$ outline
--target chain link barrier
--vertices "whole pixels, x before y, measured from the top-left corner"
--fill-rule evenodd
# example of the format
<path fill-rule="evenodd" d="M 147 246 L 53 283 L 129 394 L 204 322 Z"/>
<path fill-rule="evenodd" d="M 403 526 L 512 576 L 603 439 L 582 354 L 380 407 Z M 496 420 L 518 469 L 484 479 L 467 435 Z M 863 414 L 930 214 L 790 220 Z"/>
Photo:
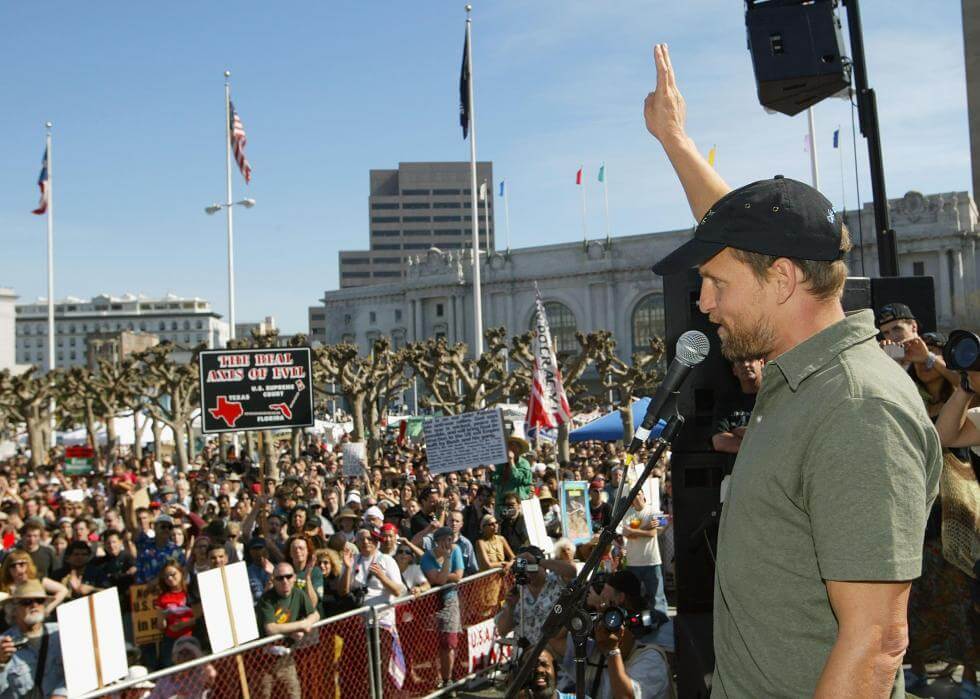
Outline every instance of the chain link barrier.
<path fill-rule="evenodd" d="M 455 644 L 451 681 L 455 686 L 494 668 L 498 659 L 492 628 L 479 635 L 482 646 L 489 650 L 471 672 L 469 665 L 470 650 L 468 630 L 494 618 L 508 589 L 508 577 L 495 570 L 473 575 L 455 584 L 443 586 L 418 595 L 400 598 L 387 605 L 366 607 L 318 622 L 308 636 L 298 642 L 278 636 L 260 639 L 233 649 L 162 670 L 85 695 L 83 699 L 114 696 L 123 699 L 172 699 L 232 699 L 248 695 L 252 699 L 368 699 L 421 697 L 439 692 L 443 653 Z"/>

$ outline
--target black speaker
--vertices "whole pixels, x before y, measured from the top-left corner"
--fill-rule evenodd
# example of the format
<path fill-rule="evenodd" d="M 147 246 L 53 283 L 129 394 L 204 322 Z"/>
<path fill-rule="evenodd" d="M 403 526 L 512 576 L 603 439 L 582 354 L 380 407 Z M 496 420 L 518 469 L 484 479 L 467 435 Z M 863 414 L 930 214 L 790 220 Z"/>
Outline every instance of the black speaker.
<path fill-rule="evenodd" d="M 909 276 L 905 277 L 884 277 L 870 279 L 871 286 L 872 308 L 876 311 L 886 304 L 897 302 L 908 306 L 916 318 L 919 332 L 935 331 L 937 327 L 934 282 L 932 276 Z"/>
<path fill-rule="evenodd" d="M 812 105 L 847 88 L 850 82 L 849 70 L 842 61 L 843 45 L 840 22 L 836 12 L 837 0 L 748 0 L 746 11 L 747 40 L 752 59 L 760 103 L 769 109 L 792 116 Z"/>

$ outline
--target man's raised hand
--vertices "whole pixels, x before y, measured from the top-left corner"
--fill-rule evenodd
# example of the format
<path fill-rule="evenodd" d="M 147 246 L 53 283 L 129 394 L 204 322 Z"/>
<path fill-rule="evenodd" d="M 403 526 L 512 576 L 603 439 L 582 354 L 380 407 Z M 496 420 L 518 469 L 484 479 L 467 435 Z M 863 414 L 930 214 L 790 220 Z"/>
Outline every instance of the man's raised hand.
<path fill-rule="evenodd" d="M 667 142 L 685 137 L 686 104 L 677 86 L 675 76 L 670 59 L 667 44 L 658 44 L 653 47 L 657 76 L 657 82 L 655 90 L 647 95 L 644 105 L 644 117 L 648 131 L 666 146 Z"/>

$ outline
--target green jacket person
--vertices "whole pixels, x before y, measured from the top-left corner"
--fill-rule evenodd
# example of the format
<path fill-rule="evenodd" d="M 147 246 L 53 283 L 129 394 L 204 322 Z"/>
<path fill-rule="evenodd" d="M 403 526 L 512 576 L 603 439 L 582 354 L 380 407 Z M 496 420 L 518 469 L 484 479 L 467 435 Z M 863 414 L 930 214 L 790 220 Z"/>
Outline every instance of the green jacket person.
<path fill-rule="evenodd" d="M 495 512 L 499 518 L 504 495 L 509 492 L 515 492 L 522 501 L 531 497 L 532 471 L 529 462 L 521 456 L 530 450 L 530 445 L 526 440 L 512 435 L 506 441 L 509 462 L 496 465 L 492 479 L 495 491 Z"/>

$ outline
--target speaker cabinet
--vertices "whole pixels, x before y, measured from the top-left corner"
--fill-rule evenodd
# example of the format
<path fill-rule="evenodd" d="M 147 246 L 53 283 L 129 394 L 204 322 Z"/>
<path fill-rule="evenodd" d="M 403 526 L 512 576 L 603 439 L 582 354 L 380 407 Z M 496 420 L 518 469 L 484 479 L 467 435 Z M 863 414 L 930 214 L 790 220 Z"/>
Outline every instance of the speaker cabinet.
<path fill-rule="evenodd" d="M 757 1 L 749 0 L 746 9 L 747 38 L 756 79 L 759 101 L 764 107 L 792 116 L 812 105 L 847 88 L 850 81 L 849 72 L 842 61 L 843 45 L 840 22 L 836 12 L 836 0 L 777 0 Z"/>

